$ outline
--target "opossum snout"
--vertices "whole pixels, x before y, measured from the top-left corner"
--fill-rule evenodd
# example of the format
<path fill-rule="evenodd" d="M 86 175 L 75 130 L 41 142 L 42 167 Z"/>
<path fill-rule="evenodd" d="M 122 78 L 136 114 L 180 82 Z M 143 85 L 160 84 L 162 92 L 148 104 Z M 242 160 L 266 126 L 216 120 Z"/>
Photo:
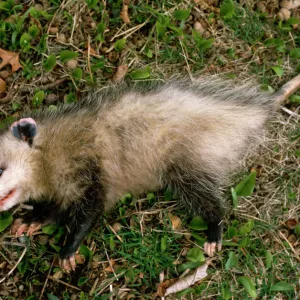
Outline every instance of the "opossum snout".
<path fill-rule="evenodd" d="M 1 207 L 5 205 L 5 201 L 6 202 L 15 195 L 16 191 L 16 189 L 13 189 L 9 191 L 4 197 L 0 197 L 0 209 L 1 211 Z"/>

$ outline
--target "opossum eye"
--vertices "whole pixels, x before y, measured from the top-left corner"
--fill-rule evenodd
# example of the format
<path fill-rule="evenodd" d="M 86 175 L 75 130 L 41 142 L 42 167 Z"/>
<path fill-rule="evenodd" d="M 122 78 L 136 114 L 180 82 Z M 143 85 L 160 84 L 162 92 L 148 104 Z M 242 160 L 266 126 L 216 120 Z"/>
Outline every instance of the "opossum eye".
<path fill-rule="evenodd" d="M 34 137 L 35 136 L 37 132 L 37 128 L 36 123 L 32 118 L 23 118 L 16 122 L 15 122 L 11 125 L 11 129 L 14 136 L 17 138 L 27 142 L 31 145 Z"/>
<path fill-rule="evenodd" d="M 0 177 L 4 171 L 4 170 L 0 168 Z"/>

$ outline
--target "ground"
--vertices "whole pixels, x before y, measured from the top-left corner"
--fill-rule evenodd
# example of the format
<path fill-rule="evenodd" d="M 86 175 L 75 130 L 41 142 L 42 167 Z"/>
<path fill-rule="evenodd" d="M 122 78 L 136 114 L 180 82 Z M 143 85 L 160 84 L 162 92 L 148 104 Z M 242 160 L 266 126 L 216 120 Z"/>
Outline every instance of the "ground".
<path fill-rule="evenodd" d="M 15 120 L 24 109 L 47 107 L 54 110 L 59 103 L 80 101 L 81 96 L 91 88 L 102 89 L 110 80 L 117 84 L 125 77 L 129 80 L 165 80 L 173 75 L 194 77 L 216 74 L 226 78 L 234 78 L 238 84 L 250 78 L 266 90 L 275 90 L 300 71 L 300 41 L 299 8 L 293 8 L 297 1 L 290 1 L 290 7 L 275 1 L 217 1 L 213 0 L 175 1 L 144 1 L 80 0 L 20 1 L 9 0 L 0 2 L 0 82 L 0 127 Z M 106 216 L 86 239 L 77 256 L 77 270 L 71 274 L 62 273 L 57 264 L 58 240 L 64 229 L 48 226 L 35 233 L 31 239 L 26 236 L 18 238 L 11 234 L 8 226 L 14 219 L 28 213 L 28 207 L 22 206 L 0 216 L 0 299 L 148 299 L 161 298 L 171 279 L 190 274 L 206 260 L 202 252 L 205 239 L 205 225 L 199 218 L 191 219 L 176 203 L 176 197 L 168 190 L 161 192 L 151 191 L 142 199 L 132 199 L 130 195 L 125 195 L 114 211 Z M 300 292 L 300 240 L 299 133 L 299 102 L 300 96 L 296 94 L 287 101 L 269 125 L 265 143 L 244 164 L 243 171 L 232 178 L 230 186 L 224 188 L 227 210 L 224 226 L 224 241 L 222 250 L 209 262 L 207 277 L 166 298 L 177 299 L 296 299 Z"/>

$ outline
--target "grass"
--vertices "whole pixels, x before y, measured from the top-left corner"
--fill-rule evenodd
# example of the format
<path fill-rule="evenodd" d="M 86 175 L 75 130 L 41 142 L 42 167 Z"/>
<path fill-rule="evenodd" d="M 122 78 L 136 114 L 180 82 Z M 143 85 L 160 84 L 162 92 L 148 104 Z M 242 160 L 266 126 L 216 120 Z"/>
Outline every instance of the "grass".
<path fill-rule="evenodd" d="M 300 70 L 297 50 L 300 46 L 299 29 L 293 29 L 289 22 L 278 23 L 273 17 L 275 10 L 270 6 L 270 14 L 256 12 L 254 1 L 245 6 L 230 2 L 225 10 L 221 8 L 221 17 L 216 6 L 195 5 L 189 1 L 132 1 L 129 6 L 130 24 L 126 25 L 120 17 L 124 1 L 70 0 L 32 1 L 23 4 L 8 0 L 0 2 L 0 48 L 19 53 L 22 69 L 5 77 L 4 71 L 11 71 L 6 65 L 0 72 L 0 77 L 5 79 L 7 88 L 0 96 L 2 126 L 16 118 L 21 111 L 29 107 L 35 109 L 46 106 L 54 110 L 57 103 L 80 101 L 80 97 L 92 87 L 103 88 L 112 77 L 119 65 L 129 65 L 127 77 L 133 80 L 162 80 L 174 75 L 191 76 L 219 74 L 225 77 L 236 77 L 240 81 L 251 78 L 259 82 L 267 89 L 276 89 Z M 176 202 L 170 191 L 150 192 L 145 199 L 133 199 L 128 195 L 121 200 L 116 208 L 88 236 L 77 255 L 78 265 L 75 273 L 65 274 L 58 268 L 56 260 L 62 229 L 49 227 L 38 233 L 31 242 L 27 237 L 16 239 L 9 235 L 8 229 L 4 230 L 0 242 L 0 278 L 7 277 L 1 284 L 0 299 L 118 299 L 154 299 L 162 273 L 165 280 L 179 277 L 185 270 L 203 262 L 202 246 L 205 240 L 205 232 L 202 225 L 193 226 L 193 221 Z M 212 261 L 208 270 L 209 275 L 202 281 L 168 299 L 250 299 L 254 290 L 259 299 L 296 299 L 300 293 L 299 277 L 299 216 L 300 212 L 299 188 L 299 98 L 293 97 L 270 125 L 265 146 L 258 149 L 256 156 L 246 160 L 244 173 L 232 178 L 232 186 L 236 186 L 254 167 L 257 173 L 254 192 L 250 196 L 237 198 L 237 207 L 233 209 L 229 186 L 224 189 L 228 211 L 225 222 L 223 248 Z M 193 29 L 196 21 L 202 24 L 203 30 L 199 33 Z M 28 212 L 20 209 L 12 212 L 15 217 Z M 296 228 L 286 225 L 295 220 L 298 224 Z M 255 287 L 249 289 L 249 280 Z M 10 270 L 15 267 L 14 271 L 8 276 Z"/>

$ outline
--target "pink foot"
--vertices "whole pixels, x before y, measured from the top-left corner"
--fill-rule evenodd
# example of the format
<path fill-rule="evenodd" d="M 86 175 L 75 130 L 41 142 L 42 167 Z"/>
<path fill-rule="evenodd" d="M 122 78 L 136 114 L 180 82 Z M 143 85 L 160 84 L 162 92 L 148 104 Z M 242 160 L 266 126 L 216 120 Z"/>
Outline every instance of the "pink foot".
<path fill-rule="evenodd" d="M 211 257 L 214 256 L 215 252 L 216 252 L 216 248 L 217 248 L 219 252 L 220 251 L 222 247 L 222 243 L 220 242 L 216 243 L 216 242 L 211 243 L 207 242 L 205 242 L 204 247 L 204 251 L 207 255 Z"/>
<path fill-rule="evenodd" d="M 27 231 L 27 235 L 31 237 L 32 236 L 34 232 L 39 231 L 37 230 L 41 229 L 42 225 L 41 223 L 37 223 L 33 222 L 35 223 L 31 223 Z"/>
<path fill-rule="evenodd" d="M 28 236 L 32 236 L 34 232 L 35 232 L 38 230 L 42 227 L 42 224 L 38 223 L 31 223 L 30 225 L 25 223 L 23 223 L 23 219 L 19 218 L 15 220 L 11 228 L 11 230 L 12 234 L 16 234 L 16 236 L 20 236 L 24 233 L 25 233 L 26 231 Z"/>
<path fill-rule="evenodd" d="M 59 260 L 59 264 L 61 269 L 67 272 L 70 272 L 71 270 L 75 271 L 76 265 L 75 259 L 75 255 L 73 255 L 67 258 L 63 259 L 61 259 Z"/>

